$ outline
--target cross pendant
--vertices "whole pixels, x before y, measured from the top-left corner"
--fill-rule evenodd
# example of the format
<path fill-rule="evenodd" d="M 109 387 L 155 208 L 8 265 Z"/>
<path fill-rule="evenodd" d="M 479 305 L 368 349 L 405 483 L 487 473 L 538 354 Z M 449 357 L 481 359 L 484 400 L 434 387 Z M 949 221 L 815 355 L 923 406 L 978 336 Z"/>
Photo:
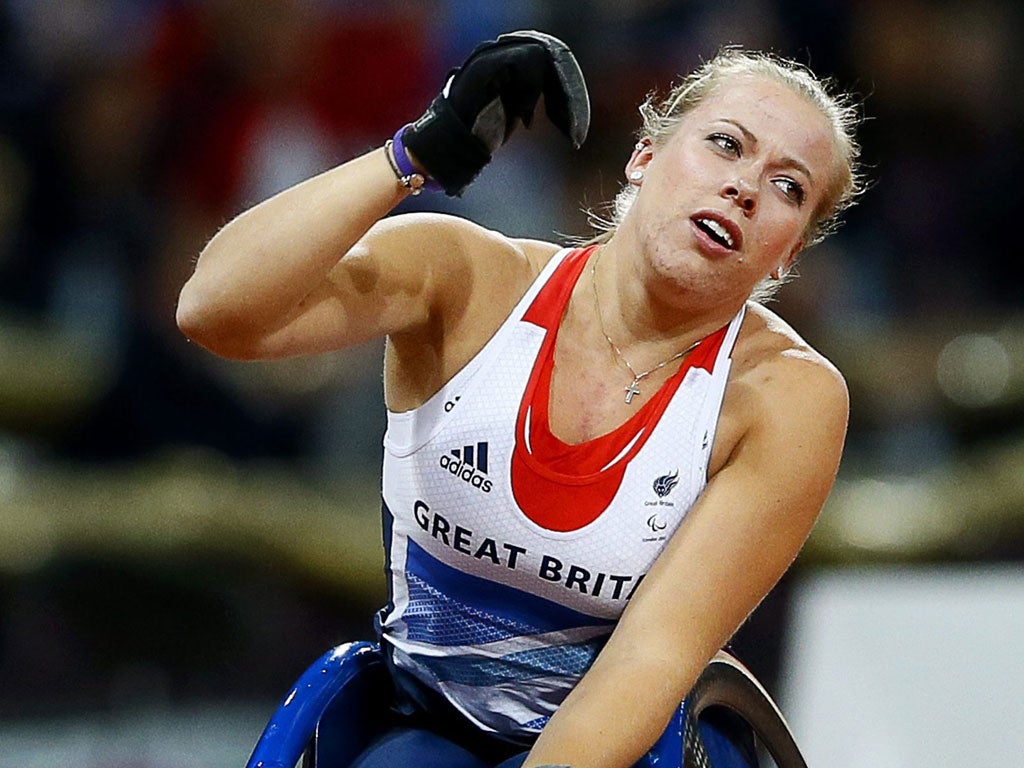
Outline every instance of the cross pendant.
<path fill-rule="evenodd" d="M 637 386 L 637 381 L 634 380 L 630 385 L 624 388 L 626 393 L 625 398 L 625 403 L 630 404 L 634 396 L 639 395 L 640 391 Z"/>

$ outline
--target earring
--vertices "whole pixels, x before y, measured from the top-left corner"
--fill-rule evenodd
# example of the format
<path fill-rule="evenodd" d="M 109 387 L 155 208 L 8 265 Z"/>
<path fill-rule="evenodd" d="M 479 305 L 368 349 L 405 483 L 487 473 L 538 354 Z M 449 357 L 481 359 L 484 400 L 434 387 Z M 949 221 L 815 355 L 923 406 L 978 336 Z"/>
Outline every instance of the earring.
<path fill-rule="evenodd" d="M 642 170 L 635 170 L 629 174 L 629 179 L 632 181 L 640 181 L 644 178 L 644 174 Z"/>
<path fill-rule="evenodd" d="M 638 141 L 635 146 L 635 149 L 639 151 L 639 150 L 643 150 L 647 145 L 644 141 Z"/>

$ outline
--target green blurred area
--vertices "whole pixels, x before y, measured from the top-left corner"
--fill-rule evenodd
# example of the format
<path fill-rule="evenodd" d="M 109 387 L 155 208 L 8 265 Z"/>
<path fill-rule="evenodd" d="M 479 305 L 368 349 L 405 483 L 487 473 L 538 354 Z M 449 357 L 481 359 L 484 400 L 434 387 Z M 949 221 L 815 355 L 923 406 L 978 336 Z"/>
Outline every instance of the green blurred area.
<path fill-rule="evenodd" d="M 1024 434 L 998 431 L 998 423 L 1019 423 L 1024 406 L 1024 318 L 941 327 L 942 323 L 829 338 L 824 344 L 849 380 L 854 412 L 851 441 L 881 428 L 898 433 L 911 428 L 922 412 L 939 416 L 953 433 L 988 424 L 991 437 L 972 441 L 916 472 L 894 471 L 854 456 L 847 461 L 802 558 L 817 563 L 1005 557 L 1024 549 Z M 162 557 L 195 550 L 292 570 L 334 589 L 371 598 L 382 594 L 378 477 L 371 475 L 329 482 L 285 462 L 233 462 L 205 448 L 171 450 L 143 461 L 114 466 L 21 462 L 10 452 L 0 452 L 0 570 L 12 575 L 37 569 L 50 560 L 70 555 Z M 7 325 L 0 332 L 0 350 L 10 351 L 0 385 L 0 427 L 50 431 L 103 391 L 103 371 L 82 347 L 37 329 Z"/>

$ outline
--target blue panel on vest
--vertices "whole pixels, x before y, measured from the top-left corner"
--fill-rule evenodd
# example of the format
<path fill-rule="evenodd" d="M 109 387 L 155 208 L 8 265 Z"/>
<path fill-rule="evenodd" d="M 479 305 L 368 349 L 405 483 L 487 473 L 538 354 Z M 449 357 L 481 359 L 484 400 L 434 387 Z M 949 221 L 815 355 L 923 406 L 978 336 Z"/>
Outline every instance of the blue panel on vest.
<path fill-rule="evenodd" d="M 406 568 L 410 603 L 403 616 L 411 640 L 443 645 L 481 644 L 521 636 L 589 627 L 613 627 L 615 621 L 590 616 L 529 593 L 479 577 L 464 573 L 441 562 L 410 540 L 408 544 Z"/>
<path fill-rule="evenodd" d="M 420 661 L 441 681 L 473 686 L 489 686 L 512 680 L 519 681 L 545 677 L 567 677 L 578 678 L 584 674 L 603 645 L 605 638 L 586 643 L 534 649 L 508 654 L 496 659 L 460 656 L 439 658 L 421 657 Z"/>

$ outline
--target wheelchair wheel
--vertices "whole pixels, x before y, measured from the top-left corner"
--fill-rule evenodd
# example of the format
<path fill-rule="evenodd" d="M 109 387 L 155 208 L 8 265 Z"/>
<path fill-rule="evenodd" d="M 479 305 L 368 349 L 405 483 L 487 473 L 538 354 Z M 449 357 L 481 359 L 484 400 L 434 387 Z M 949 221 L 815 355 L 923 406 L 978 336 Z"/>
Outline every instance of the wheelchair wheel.
<path fill-rule="evenodd" d="M 687 699 L 683 728 L 683 768 L 720 768 L 702 732 L 702 721 L 723 717 L 742 720 L 754 733 L 760 744 L 779 768 L 807 768 L 807 765 L 783 716 L 768 693 L 744 666 L 729 654 L 720 652 L 710 663 L 698 679 Z M 757 765 L 755 756 L 753 762 L 731 761 L 729 765 Z"/>

